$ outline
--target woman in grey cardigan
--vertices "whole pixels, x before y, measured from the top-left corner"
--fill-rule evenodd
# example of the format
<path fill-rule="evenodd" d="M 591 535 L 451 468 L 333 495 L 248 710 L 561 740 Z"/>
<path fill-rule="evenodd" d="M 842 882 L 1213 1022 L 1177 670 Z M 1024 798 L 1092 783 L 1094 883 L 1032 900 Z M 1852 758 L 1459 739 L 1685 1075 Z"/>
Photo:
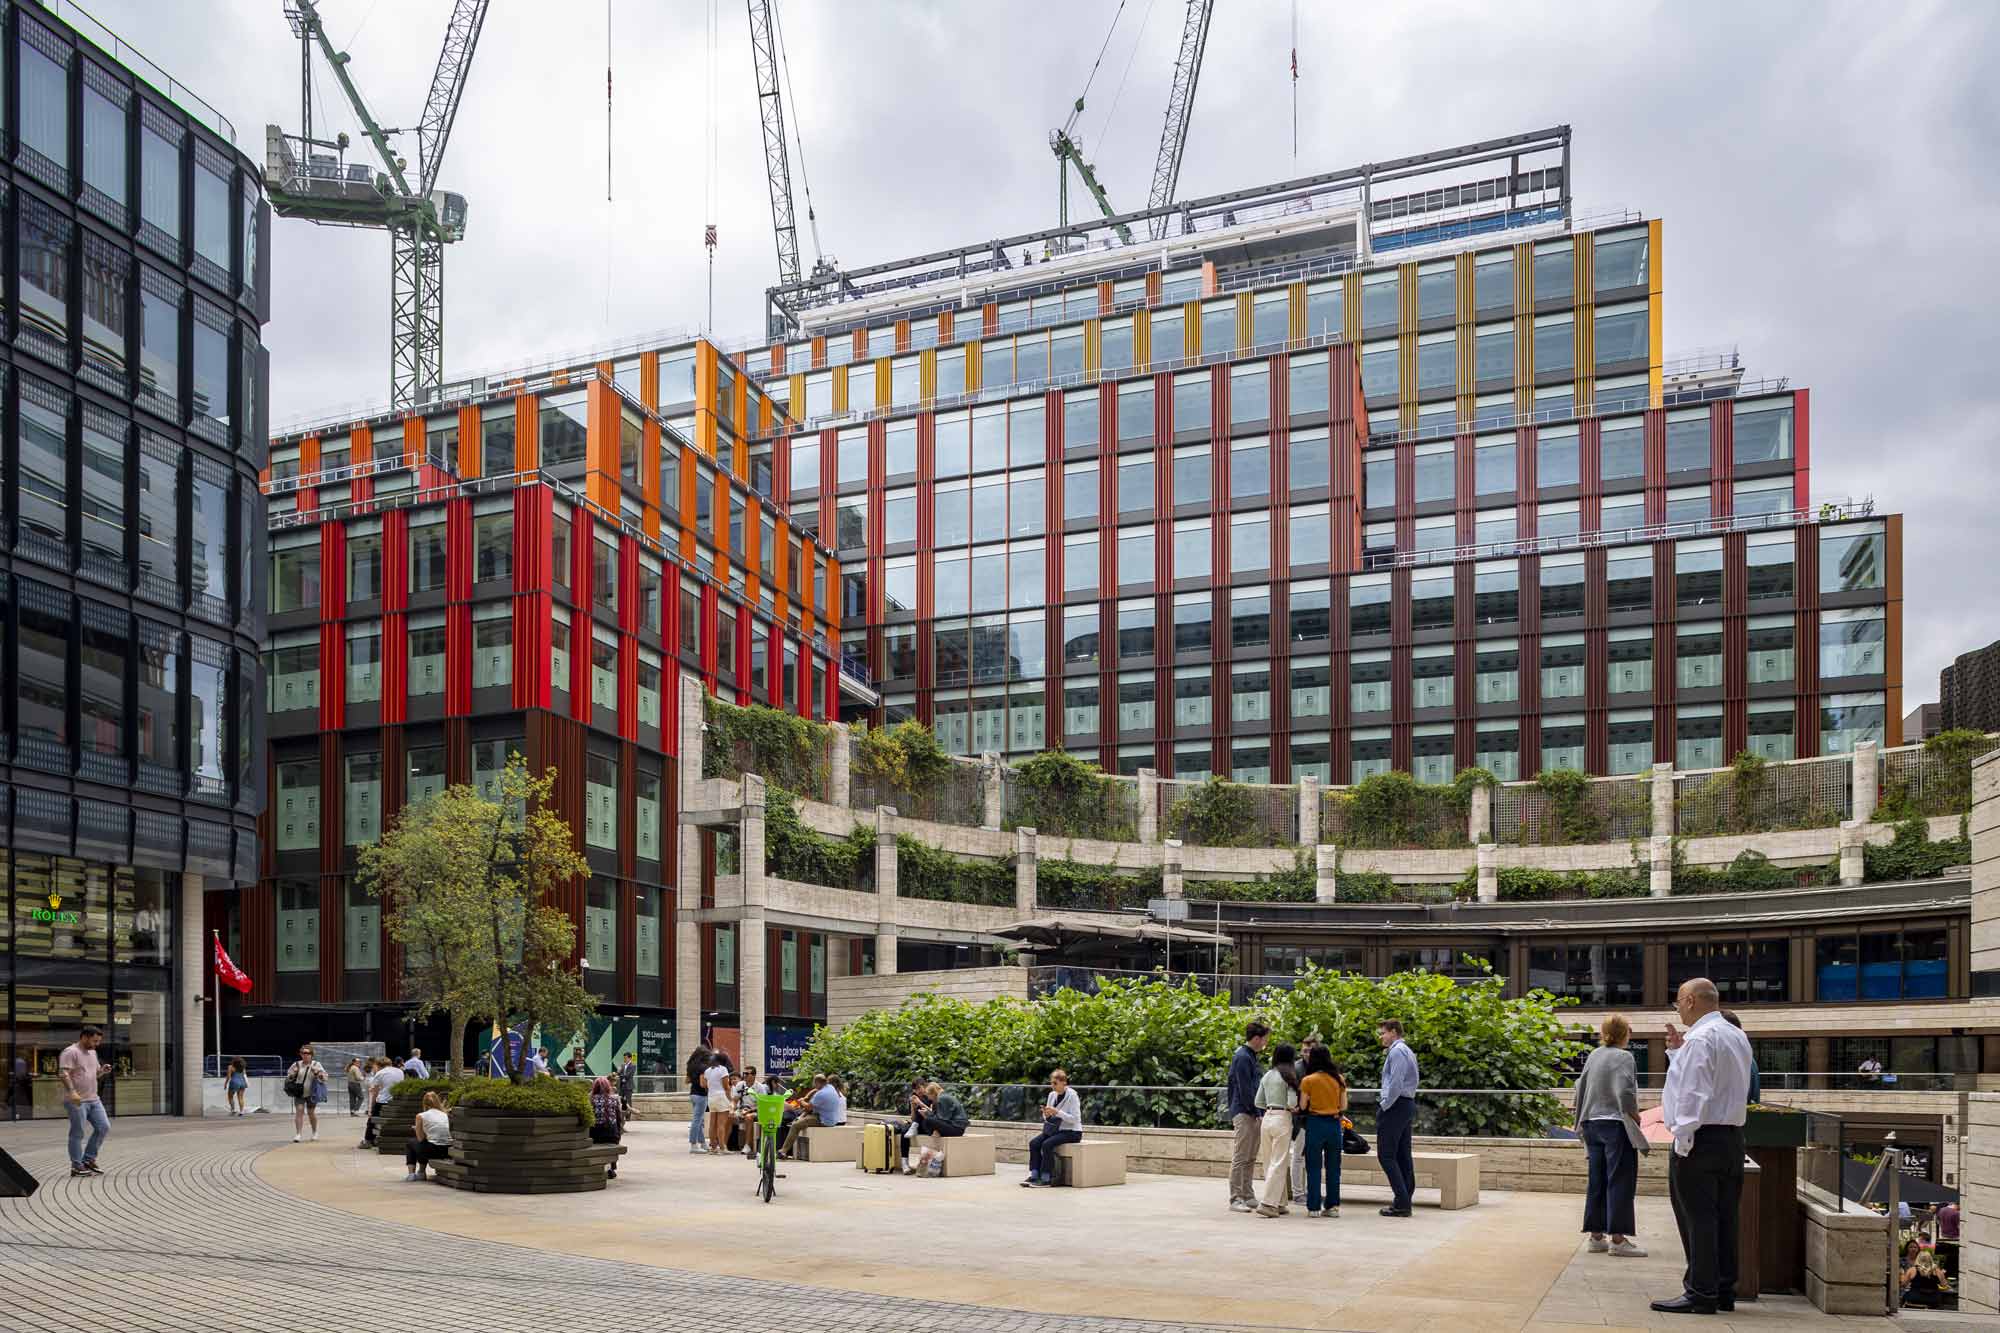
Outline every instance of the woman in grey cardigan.
<path fill-rule="evenodd" d="M 1574 1123 L 1588 1153 L 1588 1182 L 1583 1228 L 1590 1236 L 1588 1250 L 1626 1257 L 1645 1257 L 1646 1251 L 1629 1239 L 1635 1227 L 1634 1207 L 1639 1151 L 1637 1084 L 1634 1058 L 1629 1051 L 1630 1023 L 1620 1014 L 1607 1015 L 1600 1025 L 1601 1044 L 1589 1055 L 1575 1084 Z"/>

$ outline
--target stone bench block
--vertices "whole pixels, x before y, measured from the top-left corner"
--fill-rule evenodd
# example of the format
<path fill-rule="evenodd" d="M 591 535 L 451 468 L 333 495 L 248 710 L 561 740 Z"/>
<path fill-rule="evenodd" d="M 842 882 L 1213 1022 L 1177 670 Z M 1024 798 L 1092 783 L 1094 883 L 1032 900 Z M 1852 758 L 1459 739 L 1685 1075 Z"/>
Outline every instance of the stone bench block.
<path fill-rule="evenodd" d="M 802 1131 L 799 1138 L 798 1155 L 802 1160 L 824 1162 L 857 1162 L 860 1156 L 862 1141 L 862 1127 L 857 1124 L 846 1124 L 838 1126 L 815 1125 Z"/>
<path fill-rule="evenodd" d="M 1107 1139 L 1085 1139 L 1080 1142 L 1060 1145 L 1056 1148 L 1055 1184 L 1076 1187 L 1091 1187 L 1121 1185 L 1126 1182 L 1126 1165 L 1125 1144 Z"/>
<path fill-rule="evenodd" d="M 944 1177 L 953 1177 L 995 1174 L 996 1153 L 995 1135 L 969 1132 L 956 1138 L 944 1138 Z"/>

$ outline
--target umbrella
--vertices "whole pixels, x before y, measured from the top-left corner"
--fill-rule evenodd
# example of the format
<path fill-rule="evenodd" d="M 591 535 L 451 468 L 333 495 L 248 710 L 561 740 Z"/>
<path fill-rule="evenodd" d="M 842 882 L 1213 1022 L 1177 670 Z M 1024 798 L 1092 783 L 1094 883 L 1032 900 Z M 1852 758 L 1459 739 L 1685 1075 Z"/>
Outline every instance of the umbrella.
<path fill-rule="evenodd" d="M 1876 1183 L 1873 1193 L 1868 1192 L 1869 1181 L 1878 1164 L 1842 1157 L 1843 1194 L 1848 1198 L 1859 1202 L 1887 1205 L 1887 1175 Z M 1898 1188 L 1898 1198 L 1916 1208 L 1936 1204 L 1960 1202 L 1959 1190 L 1934 1183 L 1922 1177 L 1903 1173 Z"/>
<path fill-rule="evenodd" d="M 1231 937 L 1212 932 L 1148 921 L 1108 921 L 1077 916 L 1051 915 L 1022 921 L 991 933 L 1000 938 L 1017 940 L 1032 946 L 1055 948 L 1079 941 L 1136 942 L 1213 946 L 1229 946 L 1233 944 Z"/>

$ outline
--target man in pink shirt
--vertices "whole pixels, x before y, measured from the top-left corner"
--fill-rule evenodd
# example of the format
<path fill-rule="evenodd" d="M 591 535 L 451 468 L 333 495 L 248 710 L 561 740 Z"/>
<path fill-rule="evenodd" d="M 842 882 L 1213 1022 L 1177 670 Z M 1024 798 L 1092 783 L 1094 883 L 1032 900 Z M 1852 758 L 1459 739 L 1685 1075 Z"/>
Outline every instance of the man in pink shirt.
<path fill-rule="evenodd" d="M 72 1177 L 104 1174 L 96 1163 L 97 1151 L 111 1128 L 97 1089 L 101 1066 L 95 1051 L 104 1039 L 100 1028 L 86 1025 L 81 1030 L 78 1041 L 62 1050 L 58 1062 L 58 1072 L 64 1087 L 69 1120 L 68 1148 Z"/>

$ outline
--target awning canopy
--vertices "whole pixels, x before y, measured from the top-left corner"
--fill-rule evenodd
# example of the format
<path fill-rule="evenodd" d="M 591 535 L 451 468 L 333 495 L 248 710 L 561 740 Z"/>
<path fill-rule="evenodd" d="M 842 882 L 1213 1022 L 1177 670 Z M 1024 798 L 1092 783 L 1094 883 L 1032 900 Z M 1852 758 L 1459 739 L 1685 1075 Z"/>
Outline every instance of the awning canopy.
<path fill-rule="evenodd" d="M 1100 918 L 1066 915 L 1051 915 L 1022 921 L 993 932 L 999 938 L 1019 941 L 1030 949 L 1059 949 L 1073 944 L 1102 943 L 1167 943 L 1192 946 L 1232 946 L 1233 940 L 1228 936 L 1207 931 L 1138 919 L 1109 921 Z"/>

